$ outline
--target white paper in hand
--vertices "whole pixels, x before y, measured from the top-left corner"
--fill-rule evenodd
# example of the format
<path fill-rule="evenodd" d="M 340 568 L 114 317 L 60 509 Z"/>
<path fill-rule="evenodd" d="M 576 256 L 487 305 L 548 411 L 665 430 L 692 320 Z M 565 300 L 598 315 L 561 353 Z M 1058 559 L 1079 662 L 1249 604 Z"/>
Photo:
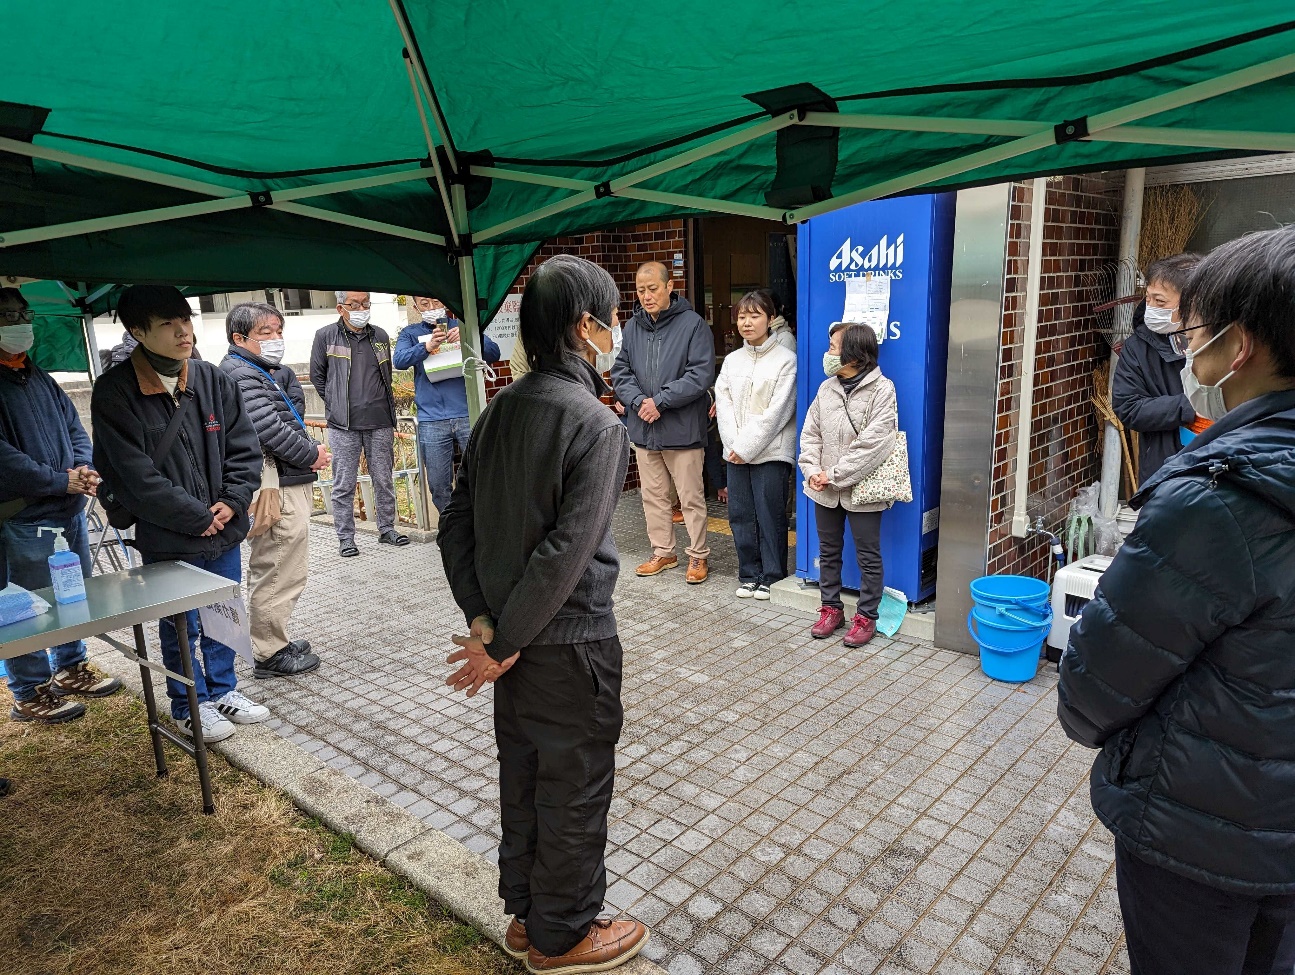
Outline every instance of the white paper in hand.
<path fill-rule="evenodd" d="M 424 370 L 428 379 L 433 382 L 437 382 L 450 378 L 461 378 L 463 374 L 463 359 L 461 343 L 452 343 L 446 342 L 441 345 L 438 352 L 430 355 L 424 361 Z"/>
<path fill-rule="evenodd" d="M 248 663 L 254 666 L 255 662 L 250 633 L 250 622 L 241 594 L 229 599 L 198 610 L 202 631 L 208 637 L 231 648 Z"/>

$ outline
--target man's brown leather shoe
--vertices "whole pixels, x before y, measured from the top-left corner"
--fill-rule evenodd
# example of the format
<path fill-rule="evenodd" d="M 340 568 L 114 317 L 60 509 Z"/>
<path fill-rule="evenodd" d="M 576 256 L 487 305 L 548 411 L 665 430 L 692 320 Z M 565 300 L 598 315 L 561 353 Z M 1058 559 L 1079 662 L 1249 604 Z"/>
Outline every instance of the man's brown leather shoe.
<path fill-rule="evenodd" d="M 678 560 L 676 556 L 663 557 L 655 556 L 639 566 L 636 571 L 638 576 L 643 577 L 655 576 L 678 565 Z"/>
<path fill-rule="evenodd" d="M 506 932 L 504 950 L 512 957 L 523 960 L 527 959 L 530 948 L 530 943 L 525 924 L 515 916 L 510 922 Z"/>
<path fill-rule="evenodd" d="M 706 559 L 691 558 L 686 575 L 686 582 L 693 585 L 703 583 L 708 579 L 708 563 Z"/>
<path fill-rule="evenodd" d="M 600 918 L 593 922 L 585 938 L 565 954 L 553 957 L 545 956 L 532 946 L 525 962 L 529 972 L 546 975 L 572 975 L 607 971 L 624 964 L 637 955 L 649 939 L 650 933 L 646 926 L 636 920 L 621 918 Z"/>

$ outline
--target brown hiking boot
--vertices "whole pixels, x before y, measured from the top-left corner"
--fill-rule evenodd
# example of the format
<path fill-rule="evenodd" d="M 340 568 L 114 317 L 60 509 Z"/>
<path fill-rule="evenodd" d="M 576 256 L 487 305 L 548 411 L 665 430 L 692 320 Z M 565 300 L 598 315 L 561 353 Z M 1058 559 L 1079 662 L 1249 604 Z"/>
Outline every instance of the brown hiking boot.
<path fill-rule="evenodd" d="M 33 699 L 22 702 L 15 702 L 11 710 L 11 719 L 20 722 L 36 722 L 46 724 L 57 724 L 77 719 L 85 715 L 85 706 L 78 702 L 62 700 L 51 691 L 49 683 L 37 686 Z"/>
<path fill-rule="evenodd" d="M 678 565 L 678 560 L 676 556 L 663 557 L 655 556 L 637 567 L 636 574 L 641 577 L 649 577 L 658 575 Z"/>
<path fill-rule="evenodd" d="M 708 579 L 708 563 L 706 559 L 690 558 L 689 565 L 686 575 L 686 582 L 691 585 L 703 583 Z"/>
<path fill-rule="evenodd" d="M 76 695 L 99 698 L 111 695 L 122 689 L 122 682 L 115 678 L 109 678 L 99 675 L 87 664 L 83 662 L 57 672 L 50 682 L 51 692 L 60 697 Z"/>
<path fill-rule="evenodd" d="M 604 972 L 625 964 L 639 953 L 650 937 L 647 927 L 640 922 L 630 919 L 599 918 L 593 922 L 585 938 L 564 955 L 552 957 L 546 956 L 533 947 L 529 951 L 525 966 L 532 973 L 548 975 L 574 975 L 578 973 Z"/>
<path fill-rule="evenodd" d="M 524 921 L 514 917 L 510 922 L 506 932 L 504 950 L 512 957 L 522 960 L 527 958 L 531 946 Z"/>

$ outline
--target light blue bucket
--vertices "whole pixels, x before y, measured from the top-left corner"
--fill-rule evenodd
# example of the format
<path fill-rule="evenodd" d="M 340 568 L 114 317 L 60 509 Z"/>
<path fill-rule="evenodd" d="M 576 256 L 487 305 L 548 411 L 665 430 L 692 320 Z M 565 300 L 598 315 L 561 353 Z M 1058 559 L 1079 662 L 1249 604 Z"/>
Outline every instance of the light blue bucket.
<path fill-rule="evenodd" d="M 991 678 L 1007 682 L 1022 682 L 1030 680 L 1036 675 L 1044 639 L 1051 628 L 1053 613 L 1048 601 L 1048 585 L 1038 580 L 1019 576 L 991 576 L 978 579 L 971 586 L 974 605 L 967 618 L 968 630 L 979 645 L 982 670 Z"/>

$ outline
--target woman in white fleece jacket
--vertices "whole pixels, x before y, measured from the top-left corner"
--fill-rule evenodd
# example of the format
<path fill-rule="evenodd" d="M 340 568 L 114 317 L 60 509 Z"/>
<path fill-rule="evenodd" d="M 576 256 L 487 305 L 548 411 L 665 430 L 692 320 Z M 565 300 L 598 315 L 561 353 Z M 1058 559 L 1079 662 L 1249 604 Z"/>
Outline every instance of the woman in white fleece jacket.
<path fill-rule="evenodd" d="M 787 576 L 788 546 L 787 504 L 790 478 L 796 455 L 795 416 L 797 356 L 773 338 L 770 328 L 777 313 L 767 292 L 756 291 L 746 294 L 733 309 L 745 345 L 726 356 L 715 387 L 717 418 L 728 469 L 729 518 L 739 560 L 739 598 L 770 599 L 769 585 Z"/>

